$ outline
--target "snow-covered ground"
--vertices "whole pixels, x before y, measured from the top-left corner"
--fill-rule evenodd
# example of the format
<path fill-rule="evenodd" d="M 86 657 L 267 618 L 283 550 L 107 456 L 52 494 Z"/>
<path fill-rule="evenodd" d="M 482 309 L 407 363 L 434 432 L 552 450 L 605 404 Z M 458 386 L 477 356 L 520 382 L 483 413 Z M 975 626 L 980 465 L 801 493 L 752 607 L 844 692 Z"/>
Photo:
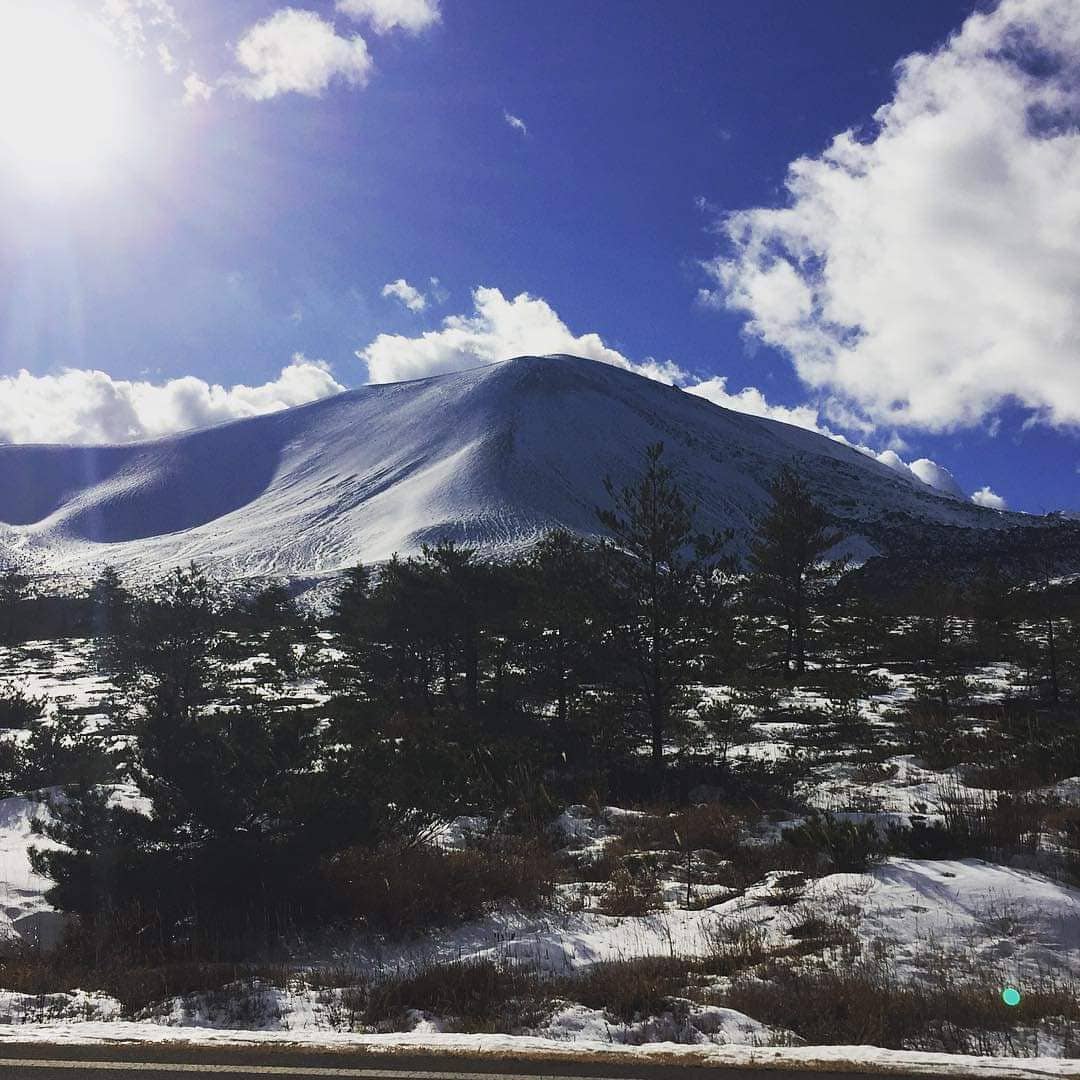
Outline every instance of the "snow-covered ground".
<path fill-rule="evenodd" d="M 298 955 L 287 986 L 249 980 L 217 992 L 176 997 L 131 1018 L 109 995 L 82 990 L 39 996 L 0 990 L 0 1038 L 183 1038 L 230 1039 L 265 1038 L 410 1047 L 432 1044 L 465 1050 L 503 1048 L 508 1037 L 454 1034 L 445 1018 L 414 1010 L 406 1020 L 411 1032 L 367 1038 L 343 1030 L 357 1025 L 346 1004 L 347 990 L 317 978 L 321 968 L 346 968 L 365 978 L 435 965 L 487 960 L 517 964 L 544 979 L 580 976 L 596 964 L 655 956 L 705 960 L 750 939 L 763 956 L 797 955 L 808 922 L 825 920 L 834 934 L 824 953 L 854 942 L 854 954 L 875 955 L 900 981 L 917 984 L 946 962 L 961 980 L 971 977 L 991 989 L 1080 982 L 1080 891 L 1034 870 L 979 861 L 891 858 L 866 873 L 817 877 L 767 870 L 747 888 L 692 882 L 689 906 L 685 876 L 660 874 L 661 908 L 639 915 L 604 915 L 597 900 L 604 886 L 581 881 L 562 884 L 553 910 L 535 914 L 505 908 L 465 925 L 399 943 L 361 935 L 337 938 L 325 955 Z M 762 1049 L 799 1042 L 795 1036 L 707 998 L 721 997 L 731 978 L 714 975 L 697 998 L 686 997 L 675 1011 L 620 1021 L 603 1009 L 561 999 L 511 1043 L 515 1051 L 566 1046 L 591 1054 L 605 1047 L 647 1045 L 649 1054 L 705 1054 L 707 1059 L 733 1063 L 775 1054 L 769 1061 L 860 1061 L 939 1068 L 933 1055 L 891 1057 L 868 1049 Z M 801 793 L 807 805 L 882 824 L 935 818 L 944 793 L 971 793 L 958 770 L 938 773 L 909 753 L 885 753 L 867 770 L 834 751 L 814 755 L 812 713 L 828 704 L 819 694 L 803 691 L 780 696 L 766 720 L 756 723 L 731 755 L 777 760 L 793 753 L 809 754 L 813 767 Z M 32 834 L 32 820 L 49 811 L 42 799 L 17 796 L 0 800 L 0 950 L 36 940 L 51 911 L 43 894 L 50 884 L 32 871 L 26 847 L 49 842 Z M 78 709 L 91 727 L 102 719 L 111 688 L 95 671 L 88 642 L 41 642 L 0 652 L 2 671 L 31 692 Z M 568 807 L 552 825 L 552 835 L 569 862 L 594 860 L 651 816 L 640 809 Z M 877 673 L 885 689 L 858 702 L 863 721 L 888 732 L 890 710 L 912 697 L 917 684 L 912 676 L 885 669 Z M 447 849 L 465 846 L 486 828 L 482 818 L 460 818 L 437 829 L 431 841 Z M 1014 674 L 998 666 L 978 673 L 980 696 L 1001 695 Z M 1011 1051 L 1060 1057 L 1068 1045 L 1039 1033 Z M 1057 1064 L 1032 1060 L 1000 1075 L 1064 1075 Z M 1080 777 L 1058 781 L 1047 792 L 1076 801 Z M 321 697 L 309 679 L 289 691 L 313 703 Z M 795 822 L 762 824 L 762 836 L 774 837 Z M 113 797 L 138 806 L 138 793 L 120 787 Z M 728 690 L 715 687 L 707 696 L 728 696 Z M 969 1072 L 987 1068 L 964 1059 Z"/>

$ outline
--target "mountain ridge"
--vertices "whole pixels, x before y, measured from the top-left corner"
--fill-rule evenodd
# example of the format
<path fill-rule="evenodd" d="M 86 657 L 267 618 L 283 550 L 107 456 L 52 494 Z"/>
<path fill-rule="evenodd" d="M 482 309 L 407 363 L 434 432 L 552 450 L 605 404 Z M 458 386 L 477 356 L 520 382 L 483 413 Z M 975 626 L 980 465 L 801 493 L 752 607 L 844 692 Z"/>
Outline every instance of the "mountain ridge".
<path fill-rule="evenodd" d="M 866 556 L 889 548 L 889 532 L 946 526 L 995 531 L 1033 521 L 1025 515 L 994 511 L 942 494 L 852 448 L 804 429 L 727 409 L 625 370 L 585 359 L 561 356 L 519 358 L 416 381 L 371 385 L 282 411 L 121 446 L 0 445 L 0 544 L 11 556 L 40 571 L 79 572 L 106 563 L 149 571 L 196 559 L 232 576 L 328 574 L 359 561 L 376 562 L 441 538 L 475 544 L 496 556 L 522 549 L 554 525 L 593 536 L 601 532 L 594 508 L 607 502 L 602 478 L 625 481 L 639 469 L 644 445 L 664 440 L 669 462 L 699 509 L 705 527 L 733 527 L 743 549 L 753 522 L 768 504 L 767 485 L 781 465 L 797 458 L 813 490 Z"/>

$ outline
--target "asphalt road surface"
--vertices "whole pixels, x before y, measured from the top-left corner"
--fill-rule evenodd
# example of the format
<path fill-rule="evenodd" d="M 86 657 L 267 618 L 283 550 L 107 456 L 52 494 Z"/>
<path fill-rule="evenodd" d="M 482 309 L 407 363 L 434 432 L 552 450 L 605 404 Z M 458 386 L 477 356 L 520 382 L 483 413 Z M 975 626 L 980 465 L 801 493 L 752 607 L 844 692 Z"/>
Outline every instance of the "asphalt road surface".
<path fill-rule="evenodd" d="M 716 1066 L 638 1064 L 612 1061 L 584 1062 L 567 1060 L 506 1057 L 472 1058 L 460 1055 L 382 1055 L 353 1050 L 308 1050 L 271 1046 L 238 1048 L 190 1045 L 100 1045 L 86 1046 L 0 1043 L 0 1080 L 70 1080 L 114 1077 L 129 1080 L 162 1080 L 187 1075 L 218 1077 L 328 1078 L 338 1080 L 572 1080 L 762 1080 L 763 1072 L 769 1080 L 881 1080 L 882 1073 L 799 1071 L 786 1068 L 751 1068 Z"/>

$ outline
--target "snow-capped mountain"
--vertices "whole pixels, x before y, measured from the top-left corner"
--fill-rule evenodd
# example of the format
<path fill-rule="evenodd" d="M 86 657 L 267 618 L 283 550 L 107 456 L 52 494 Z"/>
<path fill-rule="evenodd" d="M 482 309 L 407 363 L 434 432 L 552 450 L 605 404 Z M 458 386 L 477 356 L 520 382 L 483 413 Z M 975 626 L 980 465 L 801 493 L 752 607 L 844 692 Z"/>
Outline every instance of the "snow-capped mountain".
<path fill-rule="evenodd" d="M 602 479 L 627 480 L 639 469 L 645 445 L 662 439 L 669 463 L 699 507 L 702 526 L 735 528 L 741 544 L 768 503 L 767 485 L 782 465 L 797 458 L 812 488 L 868 554 L 923 528 L 948 525 L 995 531 L 1032 519 L 988 510 L 939 492 L 849 447 L 796 427 L 735 412 L 621 369 L 570 356 L 529 357 L 413 382 L 369 386 L 289 410 L 132 445 L 100 447 L 0 446 L 0 545 L 33 569 L 85 574 L 107 562 L 133 570 L 160 570 L 194 559 L 225 575 L 316 575 L 417 550 L 422 544 L 446 536 L 499 554 L 520 548 L 557 524 L 588 535 L 599 531 L 594 507 L 608 503 Z"/>

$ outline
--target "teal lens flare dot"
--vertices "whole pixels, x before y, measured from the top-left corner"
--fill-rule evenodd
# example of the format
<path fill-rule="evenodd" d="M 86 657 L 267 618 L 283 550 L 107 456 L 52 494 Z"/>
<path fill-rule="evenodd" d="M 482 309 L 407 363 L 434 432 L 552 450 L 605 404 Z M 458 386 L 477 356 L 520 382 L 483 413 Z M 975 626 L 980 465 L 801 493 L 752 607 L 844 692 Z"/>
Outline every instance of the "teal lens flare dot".
<path fill-rule="evenodd" d="M 1021 993 L 1015 988 L 1010 986 L 1003 989 L 1002 994 L 1002 999 L 1007 1006 L 1014 1007 L 1020 1004 L 1021 998 Z"/>

